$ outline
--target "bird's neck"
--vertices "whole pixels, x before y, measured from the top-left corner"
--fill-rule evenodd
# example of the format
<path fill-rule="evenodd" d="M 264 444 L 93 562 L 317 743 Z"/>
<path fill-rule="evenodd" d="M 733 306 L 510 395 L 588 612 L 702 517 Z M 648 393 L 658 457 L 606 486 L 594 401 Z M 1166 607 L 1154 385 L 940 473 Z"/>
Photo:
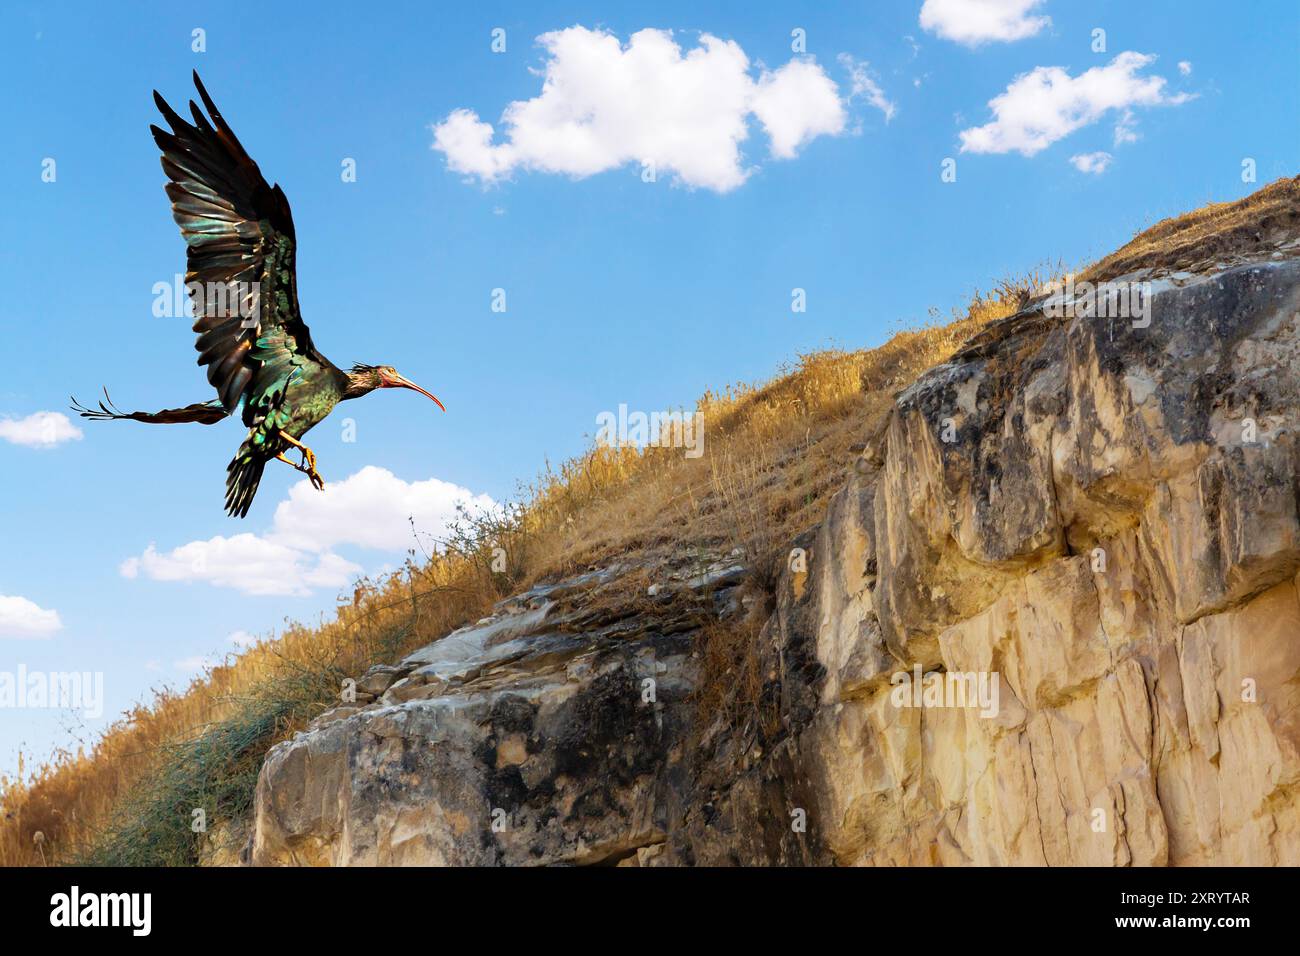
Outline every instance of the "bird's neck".
<path fill-rule="evenodd" d="M 378 388 L 380 384 L 377 372 L 369 371 L 343 373 L 346 380 L 343 393 L 342 400 L 347 400 L 361 397 Z"/>

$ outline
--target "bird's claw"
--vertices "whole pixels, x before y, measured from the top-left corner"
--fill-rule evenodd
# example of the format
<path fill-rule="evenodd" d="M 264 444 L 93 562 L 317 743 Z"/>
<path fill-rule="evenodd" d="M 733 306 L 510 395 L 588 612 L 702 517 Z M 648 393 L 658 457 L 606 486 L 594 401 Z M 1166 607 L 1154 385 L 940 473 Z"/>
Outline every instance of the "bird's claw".
<path fill-rule="evenodd" d="M 276 455 L 277 459 L 284 462 L 303 474 L 307 475 L 313 487 L 322 492 L 326 483 L 316 469 L 316 459 L 314 453 L 304 448 L 302 460 L 295 463 L 282 452 Z"/>
<path fill-rule="evenodd" d="M 307 475 L 312 485 L 318 490 L 323 490 L 325 484 L 323 479 L 316 469 L 316 462 L 314 454 L 307 450 L 303 456 L 303 461 L 294 467 L 301 472 Z"/>
<path fill-rule="evenodd" d="M 314 487 L 318 490 L 324 490 L 324 481 L 316 469 L 316 456 L 312 450 L 304 446 L 301 448 L 302 454 L 302 462 L 297 466 L 299 470 L 306 474 Z"/>

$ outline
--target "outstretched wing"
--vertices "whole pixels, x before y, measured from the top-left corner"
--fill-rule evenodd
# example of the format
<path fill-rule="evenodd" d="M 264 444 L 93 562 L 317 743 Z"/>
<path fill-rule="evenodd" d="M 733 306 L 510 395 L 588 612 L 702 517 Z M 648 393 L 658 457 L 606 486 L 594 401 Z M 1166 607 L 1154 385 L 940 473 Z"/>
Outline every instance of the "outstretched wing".
<path fill-rule="evenodd" d="M 208 115 L 191 100 L 192 125 L 176 114 L 156 90 L 153 96 L 172 132 L 150 126 L 162 154 L 162 166 L 170 181 L 166 186 L 175 219 L 187 243 L 187 282 L 195 305 L 198 363 L 203 365 L 224 409 L 231 414 L 244 397 L 246 425 L 279 402 L 292 376 L 306 365 L 330 365 L 316 350 L 300 314 L 296 286 L 296 241 L 290 206 L 280 186 L 270 187 L 220 114 L 195 72 L 193 79 Z"/>

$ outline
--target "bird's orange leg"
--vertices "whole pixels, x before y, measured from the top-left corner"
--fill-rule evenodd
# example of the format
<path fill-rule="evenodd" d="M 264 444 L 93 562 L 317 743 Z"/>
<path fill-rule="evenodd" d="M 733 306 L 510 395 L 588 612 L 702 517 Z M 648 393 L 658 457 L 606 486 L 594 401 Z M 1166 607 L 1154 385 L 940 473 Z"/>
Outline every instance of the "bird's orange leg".
<path fill-rule="evenodd" d="M 276 459 L 288 464 L 296 470 L 306 472 L 306 466 L 300 463 L 294 462 L 283 452 L 276 455 Z"/>
<path fill-rule="evenodd" d="M 303 454 L 303 464 L 293 466 L 307 474 L 313 485 L 319 490 L 323 490 L 324 480 L 316 470 L 316 456 L 310 448 L 298 441 L 284 431 L 279 429 L 278 433 L 281 438 L 299 449 Z M 278 458 L 292 465 L 290 461 L 281 453 Z"/>

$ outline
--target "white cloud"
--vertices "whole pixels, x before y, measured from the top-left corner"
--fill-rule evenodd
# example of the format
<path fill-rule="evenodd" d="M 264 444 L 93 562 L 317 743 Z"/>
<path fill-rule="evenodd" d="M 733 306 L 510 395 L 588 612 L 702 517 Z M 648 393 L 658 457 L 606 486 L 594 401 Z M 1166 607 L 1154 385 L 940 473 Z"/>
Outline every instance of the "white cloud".
<path fill-rule="evenodd" d="M 836 135 L 844 129 L 846 114 L 836 86 L 817 63 L 810 60 L 793 60 L 774 72 L 764 72 L 753 93 L 750 109 L 762 124 L 771 142 L 771 154 L 777 159 L 793 159 L 804 144 L 821 135 Z"/>
<path fill-rule="evenodd" d="M 0 439 L 19 445 L 38 448 L 52 448 L 64 442 L 81 439 L 83 434 L 66 415 L 54 412 L 40 411 L 20 419 L 9 417 L 0 418 Z"/>
<path fill-rule="evenodd" d="M 268 539 L 297 549 L 323 551 L 342 544 L 389 551 L 402 551 L 414 546 L 411 518 L 421 535 L 443 536 L 456 515 L 456 507 L 463 504 L 473 510 L 491 509 L 496 505 L 491 498 L 435 478 L 413 482 L 404 481 L 381 467 L 367 466 L 345 480 L 329 485 L 320 493 L 303 480 L 290 489 L 289 498 L 277 507 Z"/>
<path fill-rule="evenodd" d="M 850 102 L 860 96 L 865 97 L 868 103 L 882 112 L 887 122 L 891 120 L 896 112 L 896 104 L 888 99 L 869 71 L 868 64 L 858 61 L 847 53 L 841 53 L 838 57 L 839 61 L 850 74 L 850 92 L 848 98 Z M 919 85 L 918 79 L 915 85 Z"/>
<path fill-rule="evenodd" d="M 1070 161 L 1080 172 L 1098 175 L 1104 173 L 1114 159 L 1110 153 L 1102 151 L 1092 152 L 1093 153 L 1079 154 L 1070 157 Z"/>
<path fill-rule="evenodd" d="M 792 60 L 774 71 L 761 70 L 756 78 L 740 45 L 703 33 L 696 47 L 684 52 L 669 30 L 645 29 L 632 34 L 625 46 L 612 33 L 575 26 L 538 37 L 547 54 L 539 96 L 510 103 L 500 117 L 505 140 L 494 143 L 496 130 L 471 110 L 457 109 L 435 127 L 433 149 L 445 155 L 448 168 L 491 184 L 518 169 L 563 174 L 579 179 L 631 163 L 653 163 L 657 172 L 671 173 L 685 185 L 725 192 L 744 184 L 751 170 L 743 165 L 741 145 L 748 137 L 751 114 L 761 123 L 769 137 L 772 157 L 789 160 L 812 138 L 843 132 L 847 116 L 836 85 L 811 58 Z"/>
<path fill-rule="evenodd" d="M 508 173 L 515 163 L 510 146 L 495 146 L 491 143 L 494 132 L 491 124 L 481 121 L 475 112 L 465 109 L 456 109 L 441 123 L 434 127 L 434 149 L 443 152 L 447 157 L 448 168 L 456 172 L 475 175 L 486 181 L 492 181 Z"/>
<path fill-rule="evenodd" d="M 150 579 L 162 581 L 206 581 L 214 585 L 233 588 L 251 595 L 304 595 L 318 587 L 342 588 L 363 571 L 360 566 L 329 552 L 315 557 L 250 533 L 243 533 L 231 537 L 217 536 L 205 541 L 194 541 L 162 554 L 151 543 L 142 555 L 125 560 L 119 569 L 122 576 L 133 579 L 143 574 Z"/>
<path fill-rule="evenodd" d="M 1040 67 L 1016 77 L 1004 92 L 988 102 L 995 119 L 986 125 L 963 130 L 960 134 L 962 152 L 987 153 L 1019 152 L 1025 156 L 1031 156 L 1078 129 L 1095 122 L 1108 112 L 1138 106 L 1178 105 L 1191 98 L 1188 94 L 1167 95 L 1164 90 L 1166 79 L 1158 76 L 1139 76 L 1138 72 L 1154 61 L 1156 57 L 1129 51 L 1120 54 L 1108 65 L 1090 69 L 1073 78 L 1061 67 Z"/>
<path fill-rule="evenodd" d="M 974 47 L 989 41 L 1011 42 L 1033 36 L 1051 24 L 1050 16 L 1030 16 L 1031 11 L 1043 4 L 1044 0 L 925 0 L 919 18 L 922 28 L 952 41 Z"/>
<path fill-rule="evenodd" d="M 0 595 L 0 637 L 37 638 L 49 636 L 63 627 L 57 611 L 44 609 L 24 597 Z"/>
<path fill-rule="evenodd" d="M 1190 75 L 1193 70 L 1192 62 L 1185 60 L 1178 62 L 1177 66 L 1181 75 L 1186 76 Z"/>
<path fill-rule="evenodd" d="M 331 550 L 342 545 L 402 553 L 415 544 L 410 519 L 421 534 L 444 537 L 460 503 L 475 511 L 495 508 L 493 499 L 436 479 L 406 483 L 383 468 L 368 466 L 345 480 L 328 485 L 321 493 L 304 480 L 291 487 L 288 498 L 277 507 L 271 530 L 264 534 L 245 533 L 192 542 L 162 553 L 151 543 L 141 556 L 129 558 L 120 565 L 120 574 L 130 579 L 142 575 L 158 581 L 202 581 L 254 595 L 305 595 L 317 588 L 344 588 L 364 572 L 362 567 Z"/>

